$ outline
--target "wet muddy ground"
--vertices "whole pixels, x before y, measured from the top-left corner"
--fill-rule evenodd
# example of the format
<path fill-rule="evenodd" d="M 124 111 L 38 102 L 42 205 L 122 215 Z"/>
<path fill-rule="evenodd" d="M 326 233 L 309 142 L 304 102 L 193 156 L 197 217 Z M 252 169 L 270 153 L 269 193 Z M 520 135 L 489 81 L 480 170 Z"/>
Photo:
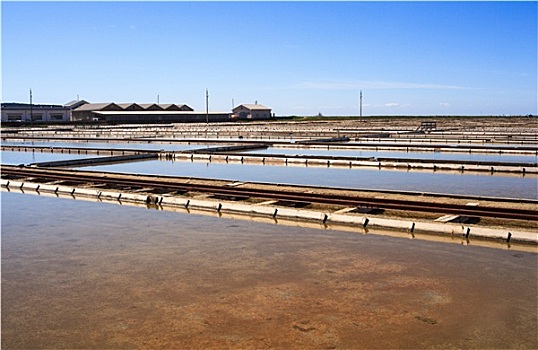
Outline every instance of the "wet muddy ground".
<path fill-rule="evenodd" d="M 537 348 L 538 258 L 537 253 L 403 239 L 338 231 L 328 231 L 192 215 L 12 193 L 2 193 L 2 349 L 65 348 L 219 349 L 224 348 L 332 349 L 369 348 Z"/>

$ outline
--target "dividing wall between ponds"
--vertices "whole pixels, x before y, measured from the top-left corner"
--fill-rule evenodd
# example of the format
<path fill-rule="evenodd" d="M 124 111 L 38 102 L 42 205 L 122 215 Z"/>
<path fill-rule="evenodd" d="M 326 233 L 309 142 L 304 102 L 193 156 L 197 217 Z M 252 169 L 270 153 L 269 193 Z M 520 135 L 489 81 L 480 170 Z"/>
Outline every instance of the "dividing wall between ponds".
<path fill-rule="evenodd" d="M 413 162 L 408 161 L 402 162 L 395 160 L 388 161 L 384 160 L 352 160 L 312 158 L 300 157 L 302 158 L 243 155 L 209 154 L 168 153 L 164 152 L 160 154 L 160 158 L 165 160 L 194 161 L 236 163 L 249 163 L 283 165 L 294 165 L 350 168 L 359 167 L 382 168 L 390 168 L 402 170 L 421 170 L 444 171 L 494 173 L 538 174 L 538 167 L 534 164 L 529 164 L 524 166 L 504 165 L 501 163 L 493 165 L 470 164 L 439 162 L 428 162 L 424 163 L 419 161 Z"/>
<path fill-rule="evenodd" d="M 477 227 L 468 225 L 433 222 L 418 220 L 392 219 L 346 213 L 316 211 L 308 209 L 299 209 L 266 204 L 255 204 L 239 203 L 206 198 L 199 199 L 168 195 L 132 193 L 57 185 L 42 184 L 1 179 L 0 184 L 3 190 L 10 191 L 14 190 L 38 194 L 43 193 L 53 194 L 57 196 L 66 195 L 75 198 L 80 197 L 114 201 L 119 202 L 136 203 L 163 209 L 167 206 L 181 208 L 188 210 L 192 209 L 213 212 L 219 214 L 224 213 L 239 214 L 250 217 L 255 216 L 271 218 L 275 220 L 282 219 L 309 222 L 316 222 L 323 225 L 334 224 L 357 228 L 367 233 L 369 228 L 379 228 L 406 232 L 411 238 L 420 233 L 439 235 L 447 237 L 465 239 L 468 243 L 470 239 L 488 240 L 530 244 L 534 245 L 538 244 L 538 233 L 500 228 Z"/>

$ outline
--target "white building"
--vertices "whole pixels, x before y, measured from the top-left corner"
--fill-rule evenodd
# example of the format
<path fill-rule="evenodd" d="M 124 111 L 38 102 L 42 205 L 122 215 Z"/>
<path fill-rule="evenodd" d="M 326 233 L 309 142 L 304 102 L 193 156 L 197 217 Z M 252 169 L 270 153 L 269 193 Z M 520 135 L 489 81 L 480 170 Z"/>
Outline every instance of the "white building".
<path fill-rule="evenodd" d="M 254 104 L 241 104 L 232 110 L 234 119 L 270 119 L 271 115 L 271 109 L 262 105 Z"/>
<path fill-rule="evenodd" d="M 71 108 L 67 106 L 55 105 L 32 104 L 20 103 L 1 103 L 1 122 L 56 122 L 71 121 Z"/>

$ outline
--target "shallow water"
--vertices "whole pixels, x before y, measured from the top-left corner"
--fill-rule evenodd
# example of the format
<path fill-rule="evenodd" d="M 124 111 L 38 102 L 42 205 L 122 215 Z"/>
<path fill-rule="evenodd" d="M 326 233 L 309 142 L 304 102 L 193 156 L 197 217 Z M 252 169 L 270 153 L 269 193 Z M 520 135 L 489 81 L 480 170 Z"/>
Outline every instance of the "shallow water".
<path fill-rule="evenodd" d="M 131 149 L 154 150 L 161 150 L 161 149 L 173 151 L 177 151 L 202 148 L 208 147 L 204 145 L 188 144 L 179 144 L 147 142 L 83 142 L 85 141 L 77 142 L 47 142 L 25 141 L 20 142 L 16 141 L 2 141 L 2 145 L 11 146 L 24 146 L 47 147 L 52 147 L 59 148 L 63 147 L 78 148 L 92 148 L 115 149 Z"/>
<path fill-rule="evenodd" d="M 326 150 L 316 149 L 298 149 L 270 148 L 266 150 L 254 150 L 247 153 L 276 154 L 301 155 L 343 156 L 354 157 L 398 158 L 423 159 L 443 160 L 466 161 L 510 162 L 524 162 L 535 163 L 538 161 L 538 157 L 534 156 L 522 155 L 493 154 L 465 153 L 424 152 L 408 152 L 364 150 L 352 150 L 330 149 Z"/>
<path fill-rule="evenodd" d="M 537 348 L 537 254 L 533 253 L 421 241 L 339 231 L 327 231 L 227 219 L 92 202 L 2 192 L 2 348 L 146 348 L 302 348 Z"/>
<path fill-rule="evenodd" d="M 428 171 L 405 171 L 388 169 L 327 167 L 274 165 L 204 162 L 150 160 L 127 163 L 102 165 L 80 168 L 86 170 L 107 171 L 194 177 L 202 177 L 240 181 L 271 182 L 305 185 L 339 187 L 386 190 L 430 192 L 439 193 L 498 197 L 538 199 L 538 181 L 536 175 L 506 175 L 483 173 L 448 173 Z M 1 155 L 3 164 L 15 165 L 39 162 L 99 157 L 96 155 L 79 155 L 62 153 L 34 152 L 19 152 L 3 151 Z"/>
<path fill-rule="evenodd" d="M 11 165 L 16 165 L 23 164 L 27 165 L 32 163 L 53 161 L 66 160 L 80 159 L 98 157 L 98 156 L 94 154 L 84 155 L 72 154 L 52 153 L 30 152 L 20 152 L 2 151 L 1 154 L 1 160 L 2 164 Z"/>
<path fill-rule="evenodd" d="M 512 162 L 521 162 L 534 163 L 538 162 L 538 156 L 506 154 L 456 153 L 434 152 L 410 152 L 363 150 L 321 149 L 287 148 L 270 147 L 265 150 L 258 150 L 246 151 L 245 153 L 304 155 L 313 155 L 336 156 L 391 158 L 433 159 L 438 160 L 473 161 Z M 2 141 L 3 145 L 19 146 L 64 147 L 108 148 L 113 149 L 121 148 L 130 149 L 160 150 L 173 151 L 181 151 L 221 146 L 219 144 L 209 145 L 197 144 L 175 143 L 138 142 L 122 143 L 113 142 L 107 143 L 83 142 L 44 142 L 26 141 L 22 142 L 6 141 Z"/>
<path fill-rule="evenodd" d="M 212 163 L 183 161 L 179 162 L 165 161 L 143 161 L 145 162 L 127 163 L 106 165 L 83 168 L 90 170 L 122 172 L 149 174 L 226 179 L 232 181 L 272 182 L 305 185 L 372 189 L 428 192 L 482 196 L 536 199 L 538 183 L 536 176 L 505 176 L 471 173 L 451 173 L 411 171 L 402 171 L 382 169 L 322 167 L 244 164 L 236 163 Z"/>

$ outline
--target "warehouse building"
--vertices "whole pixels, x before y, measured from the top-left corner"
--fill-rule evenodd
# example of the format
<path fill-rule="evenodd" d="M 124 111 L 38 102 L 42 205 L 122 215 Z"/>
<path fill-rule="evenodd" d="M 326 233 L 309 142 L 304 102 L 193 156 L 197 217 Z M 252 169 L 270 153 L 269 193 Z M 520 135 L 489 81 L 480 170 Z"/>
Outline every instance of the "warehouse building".
<path fill-rule="evenodd" d="M 69 102 L 63 105 L 66 107 L 68 107 L 72 110 L 77 108 L 85 104 L 88 104 L 89 102 L 85 100 L 74 100 Z"/>
<path fill-rule="evenodd" d="M 118 105 L 114 103 L 85 103 L 76 108 L 72 112 L 72 120 L 77 121 L 87 121 L 98 120 L 98 116 L 94 112 L 103 111 L 123 111 L 123 108 Z"/>
<path fill-rule="evenodd" d="M 6 103 L 1 103 L 1 122 L 60 122 L 69 121 L 71 118 L 71 109 L 69 106 L 42 104 L 37 104 L 15 103 L 10 102 Z"/>
<path fill-rule="evenodd" d="M 158 123 L 165 122 L 169 123 L 204 122 L 223 122 L 230 121 L 230 113 L 224 112 L 207 112 L 209 113 L 194 111 L 97 111 L 93 113 L 97 120 L 115 123 Z"/>
<path fill-rule="evenodd" d="M 179 122 L 224 122 L 234 120 L 254 120 L 269 119 L 271 115 L 271 109 L 259 104 L 241 104 L 233 109 L 233 115 L 228 112 L 215 112 L 195 111 L 186 104 L 160 104 L 150 103 L 146 104 L 132 103 L 116 103 L 112 102 L 100 103 L 90 103 L 84 100 L 75 100 L 62 105 L 49 105 L 14 103 L 2 103 L 2 122 L 51 122 L 74 121 L 98 121 L 116 123 L 155 123 L 164 122 L 170 123 Z"/>
<path fill-rule="evenodd" d="M 179 121 L 189 121 L 188 115 L 192 115 L 193 109 L 185 104 L 148 104 L 126 103 L 117 104 L 112 102 L 106 103 L 85 103 L 72 110 L 73 120 L 78 121 L 96 121 L 119 122 L 156 122 L 167 121 L 172 122 L 176 119 Z"/>
<path fill-rule="evenodd" d="M 233 113 L 232 118 L 241 120 L 246 119 L 270 119 L 271 115 L 271 109 L 262 105 L 257 104 L 242 104 L 236 107 L 232 111 Z"/>

